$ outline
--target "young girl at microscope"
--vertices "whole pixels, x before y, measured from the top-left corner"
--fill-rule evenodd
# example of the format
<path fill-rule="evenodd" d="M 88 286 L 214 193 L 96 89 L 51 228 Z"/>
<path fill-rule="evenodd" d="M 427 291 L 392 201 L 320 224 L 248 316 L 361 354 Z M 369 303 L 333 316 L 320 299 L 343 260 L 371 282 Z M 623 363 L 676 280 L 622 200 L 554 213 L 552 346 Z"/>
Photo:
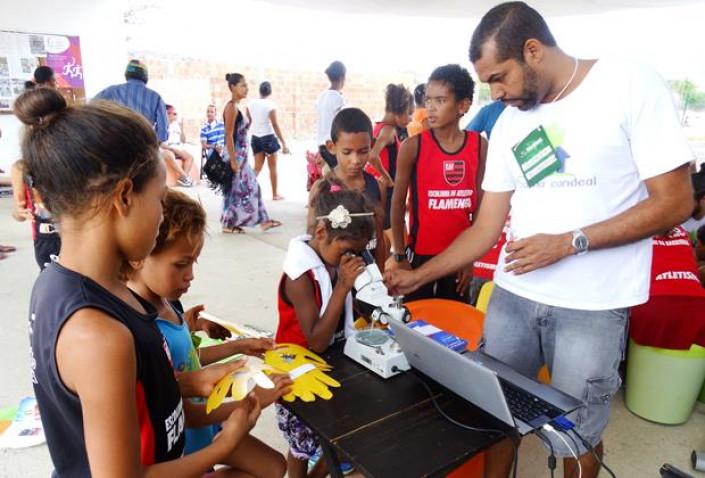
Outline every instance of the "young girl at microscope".
<path fill-rule="evenodd" d="M 373 236 L 375 229 L 374 213 L 361 193 L 345 189 L 336 181 L 329 179 L 322 181 L 311 206 L 315 214 L 315 222 L 309 230 L 311 234 L 297 237 L 291 240 L 284 263 L 284 271 L 279 285 L 278 296 L 279 322 L 275 341 L 279 343 L 293 343 L 310 349 L 318 353 L 324 352 L 332 343 L 345 337 L 353 328 L 353 320 L 351 291 L 355 280 L 365 267 L 365 263 L 359 256 Z M 277 418 L 279 427 L 290 445 L 287 461 L 287 469 L 289 478 L 322 477 L 327 474 L 324 460 L 320 460 L 307 476 L 307 462 L 316 452 L 319 445 L 314 433 L 295 416 L 277 403 Z"/>

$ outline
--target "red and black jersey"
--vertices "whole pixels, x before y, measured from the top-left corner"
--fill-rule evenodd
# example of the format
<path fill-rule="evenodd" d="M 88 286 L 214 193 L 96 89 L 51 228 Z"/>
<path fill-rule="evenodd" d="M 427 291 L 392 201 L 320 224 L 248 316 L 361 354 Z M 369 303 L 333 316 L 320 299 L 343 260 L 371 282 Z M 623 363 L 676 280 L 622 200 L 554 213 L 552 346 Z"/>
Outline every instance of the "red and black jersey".
<path fill-rule="evenodd" d="M 275 337 L 275 343 L 291 343 L 305 347 L 308 347 L 308 342 L 301 328 L 293 305 L 286 296 L 284 289 L 287 276 L 283 274 L 280 280 L 277 299 L 279 318 L 278 326 Z M 307 271 L 306 274 L 314 285 L 316 305 L 320 311 L 322 304 L 321 292 L 319 284 L 315 279 L 312 271 Z"/>
<path fill-rule="evenodd" d="M 283 273 L 279 284 L 277 302 L 278 306 L 279 320 L 275 338 L 275 343 L 291 343 L 308 348 L 308 342 L 301 328 L 299 320 L 296 314 L 295 308 L 286 295 L 284 288 L 287 275 Z M 320 315 L 323 302 L 320 285 L 316 279 L 312 270 L 308 270 L 305 274 L 313 284 L 316 304 Z M 333 339 L 338 340 L 344 337 L 345 313 L 343 310 Z"/>
<path fill-rule="evenodd" d="M 376 122 L 373 131 L 373 137 L 377 139 L 381 131 L 386 126 L 393 126 L 395 129 L 394 141 L 383 148 L 379 155 L 380 160 L 383 166 L 394 181 L 396 176 L 398 151 L 400 147 L 400 141 L 398 136 L 396 133 L 396 127 L 388 123 L 380 122 Z M 366 167 L 366 171 L 374 176 L 376 178 L 378 178 L 382 175 L 374 168 L 369 163 Z"/>
<path fill-rule="evenodd" d="M 417 155 L 410 182 L 410 196 L 411 200 L 409 245 L 416 255 L 436 255 L 448 247 L 459 234 L 471 225 L 472 215 L 476 210 L 478 193 L 477 176 L 479 167 L 480 137 L 476 132 L 465 132 L 465 139 L 461 147 L 455 152 L 445 151 L 434 136 L 433 130 L 427 130 L 418 135 Z"/>
<path fill-rule="evenodd" d="M 87 308 L 100 310 L 128 328 L 134 340 L 137 368 L 137 378 L 135 399 L 140 429 L 141 461 L 144 466 L 180 458 L 184 448 L 184 414 L 181 396 L 170 360 L 166 343 L 155 322 L 157 316 L 156 309 L 136 295 L 149 314 L 141 314 L 95 282 L 54 262 L 44 270 L 35 283 L 31 296 L 29 328 L 32 360 L 32 379 L 50 454 L 55 468 L 55 477 L 91 477 L 85 442 L 83 418 L 80 399 L 65 386 L 59 375 L 56 360 L 56 345 L 59 333 L 66 321 L 77 311 Z"/>

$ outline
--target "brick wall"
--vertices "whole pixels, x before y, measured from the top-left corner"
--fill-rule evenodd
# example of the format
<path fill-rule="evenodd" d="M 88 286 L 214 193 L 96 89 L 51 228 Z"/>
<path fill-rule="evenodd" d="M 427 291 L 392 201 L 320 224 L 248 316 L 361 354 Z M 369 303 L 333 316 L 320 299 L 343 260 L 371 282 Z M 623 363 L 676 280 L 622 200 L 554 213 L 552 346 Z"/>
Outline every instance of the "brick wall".
<path fill-rule="evenodd" d="M 149 52 L 131 52 L 131 58 L 141 58 L 149 67 L 149 86 L 159 92 L 166 102 L 175 106 L 184 122 L 184 129 L 189 141 L 198 141 L 198 131 L 205 118 L 205 111 L 208 104 L 212 102 L 218 106 L 218 115 L 222 115 L 222 107 L 231 97 L 225 81 L 225 73 L 236 72 L 244 74 L 250 87 L 249 98 L 258 98 L 258 84 L 265 79 L 271 82 L 273 91 L 271 98 L 278 104 L 277 115 L 285 138 L 304 140 L 315 138 L 316 115 L 314 105 L 318 95 L 330 85 L 323 71 L 325 64 L 317 71 L 271 68 L 254 68 L 235 63 L 229 64 L 198 59 L 171 57 Z M 384 89 L 389 82 L 403 83 L 412 90 L 415 85 L 412 73 L 372 74 L 349 72 L 344 90 L 346 105 L 360 107 L 374 120 L 380 119 L 384 111 Z"/>

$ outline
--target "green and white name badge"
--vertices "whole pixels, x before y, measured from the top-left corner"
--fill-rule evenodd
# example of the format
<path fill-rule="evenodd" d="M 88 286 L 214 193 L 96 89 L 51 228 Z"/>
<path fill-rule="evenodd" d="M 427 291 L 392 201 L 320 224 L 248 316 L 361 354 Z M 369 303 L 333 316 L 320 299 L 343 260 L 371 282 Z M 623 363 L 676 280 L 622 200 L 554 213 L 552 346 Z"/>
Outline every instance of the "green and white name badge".
<path fill-rule="evenodd" d="M 533 130 L 522 140 L 512 148 L 512 152 L 526 180 L 529 187 L 533 187 L 546 177 L 554 173 L 560 169 L 561 164 L 555 153 L 556 151 L 554 147 L 551 143 L 543 126 L 539 126 Z"/>

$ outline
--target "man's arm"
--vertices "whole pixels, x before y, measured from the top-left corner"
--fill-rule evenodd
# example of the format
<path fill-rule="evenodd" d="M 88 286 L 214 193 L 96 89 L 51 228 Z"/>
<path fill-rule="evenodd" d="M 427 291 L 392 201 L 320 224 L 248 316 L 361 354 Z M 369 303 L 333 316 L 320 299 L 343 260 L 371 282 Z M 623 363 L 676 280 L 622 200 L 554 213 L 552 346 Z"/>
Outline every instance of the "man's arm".
<path fill-rule="evenodd" d="M 663 232 L 685 221 L 692 213 L 694 206 L 693 192 L 689 174 L 689 165 L 685 164 L 672 171 L 644 180 L 650 197 L 610 219 L 584 227 L 582 231 L 588 237 L 590 250 L 595 250 L 620 246 L 640 240 Z M 572 255 L 575 251 L 572 245 L 572 231 L 561 234 L 540 234 L 507 244 L 506 270 L 519 274 L 528 272 L 552 264 L 565 257 Z"/>
<path fill-rule="evenodd" d="M 385 272 L 385 279 L 393 294 L 406 294 L 429 282 L 456 272 L 461 268 L 469 266 L 488 251 L 497 241 L 501 233 L 510 208 L 510 202 L 513 191 L 503 192 L 495 192 L 485 191 L 477 217 L 477 221 L 468 229 L 461 233 L 447 249 L 419 268 L 412 271 L 397 270 Z"/>

